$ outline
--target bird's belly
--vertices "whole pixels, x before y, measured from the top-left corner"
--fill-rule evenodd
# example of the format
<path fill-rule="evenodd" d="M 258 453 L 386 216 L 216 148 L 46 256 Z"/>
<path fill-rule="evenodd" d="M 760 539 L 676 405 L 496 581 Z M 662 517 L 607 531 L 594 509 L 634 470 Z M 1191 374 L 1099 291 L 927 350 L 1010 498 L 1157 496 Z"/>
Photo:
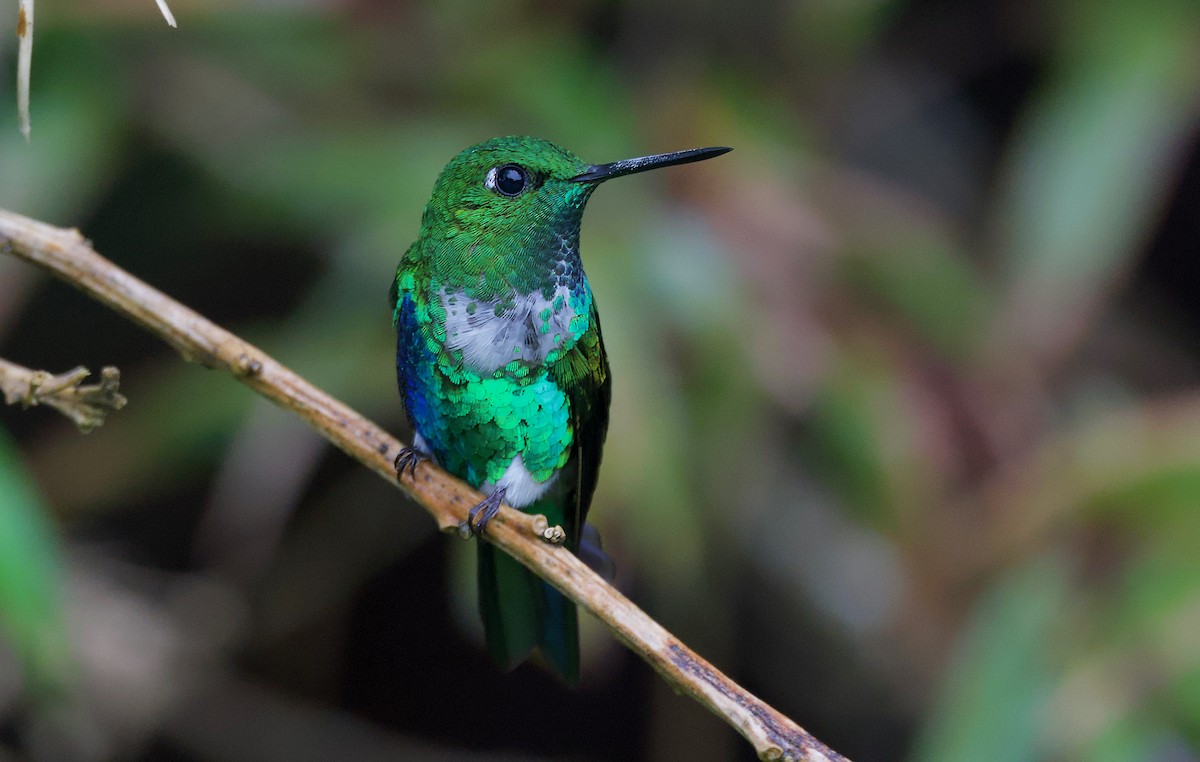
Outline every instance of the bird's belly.
<path fill-rule="evenodd" d="M 507 501 L 516 508 L 526 505 L 540 497 L 553 482 L 558 472 L 567 463 L 574 434 L 570 421 L 567 397 L 543 370 L 532 382 L 523 383 L 511 378 L 478 378 L 472 374 L 455 384 L 435 367 L 420 404 L 408 408 L 421 411 L 413 422 L 430 451 L 446 469 L 476 487 L 488 491 L 501 486 L 507 488 Z"/>

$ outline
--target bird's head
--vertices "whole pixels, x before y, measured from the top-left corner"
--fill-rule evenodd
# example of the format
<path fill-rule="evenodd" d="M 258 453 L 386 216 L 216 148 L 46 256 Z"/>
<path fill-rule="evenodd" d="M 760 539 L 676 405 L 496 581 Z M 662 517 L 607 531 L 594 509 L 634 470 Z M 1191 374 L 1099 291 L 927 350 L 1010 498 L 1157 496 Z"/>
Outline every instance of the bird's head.
<path fill-rule="evenodd" d="M 593 190 L 607 179 L 665 166 L 701 160 L 725 153 L 727 148 L 705 148 L 626 160 L 594 166 L 549 141 L 528 137 L 505 137 L 489 140 L 466 149 L 451 160 L 438 179 L 422 220 L 422 245 L 435 270 L 463 286 L 476 277 L 493 283 L 484 291 L 501 290 L 502 285 L 519 288 L 536 283 L 567 254 L 574 256 L 584 207 Z"/>

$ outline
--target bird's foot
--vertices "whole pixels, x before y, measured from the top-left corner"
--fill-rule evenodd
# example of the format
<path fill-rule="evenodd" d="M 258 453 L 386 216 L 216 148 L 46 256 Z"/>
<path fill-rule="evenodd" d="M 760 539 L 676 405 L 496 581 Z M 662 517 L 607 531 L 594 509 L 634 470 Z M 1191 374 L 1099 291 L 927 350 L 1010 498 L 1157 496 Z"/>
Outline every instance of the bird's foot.
<path fill-rule="evenodd" d="M 415 477 L 415 469 L 420 462 L 431 459 L 428 454 L 412 446 L 402 447 L 394 461 L 394 466 L 398 477 L 402 476 L 405 470 L 408 470 L 410 477 Z"/>
<path fill-rule="evenodd" d="M 499 510 L 506 493 L 506 489 L 502 487 L 495 490 L 477 505 L 470 509 L 465 529 L 468 536 L 477 536 L 483 533 L 487 525 Z"/>

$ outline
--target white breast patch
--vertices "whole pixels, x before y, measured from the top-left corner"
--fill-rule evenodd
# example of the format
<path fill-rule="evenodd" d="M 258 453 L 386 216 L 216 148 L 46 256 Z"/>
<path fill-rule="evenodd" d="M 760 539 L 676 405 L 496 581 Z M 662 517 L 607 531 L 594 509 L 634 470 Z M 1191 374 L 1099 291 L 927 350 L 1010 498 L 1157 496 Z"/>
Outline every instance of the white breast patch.
<path fill-rule="evenodd" d="M 570 329 L 571 320 L 577 315 L 571 305 L 570 292 L 566 287 L 558 287 L 549 300 L 540 291 L 515 296 L 511 307 L 500 314 L 496 314 L 497 301 L 473 301 L 461 293 L 449 294 L 443 291 L 439 296 L 445 315 L 446 349 L 461 351 L 466 365 L 477 372 L 489 374 L 516 360 L 537 364 L 543 362 L 549 353 L 560 346 L 571 346 L 578 338 Z"/>

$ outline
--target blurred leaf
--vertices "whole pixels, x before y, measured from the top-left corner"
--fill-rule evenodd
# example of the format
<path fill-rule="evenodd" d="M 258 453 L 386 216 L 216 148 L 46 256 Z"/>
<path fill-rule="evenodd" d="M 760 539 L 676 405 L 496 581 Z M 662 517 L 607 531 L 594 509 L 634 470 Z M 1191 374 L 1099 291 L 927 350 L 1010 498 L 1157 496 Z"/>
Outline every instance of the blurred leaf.
<path fill-rule="evenodd" d="M 1101 415 L 1093 414 L 1073 429 L 1058 430 L 990 490 L 997 526 L 987 533 L 993 559 L 1008 557 L 1016 548 L 1042 542 L 1078 518 L 1081 512 L 1129 527 L 1143 534 L 1158 531 L 1193 537 L 1200 531 L 1200 516 L 1195 509 L 1195 475 L 1200 466 L 1200 441 L 1195 434 L 1200 423 L 1200 398 L 1187 394 L 1150 403 L 1143 402 Z"/>
<path fill-rule="evenodd" d="M 906 228 L 892 228 L 885 243 L 886 249 L 847 257 L 846 265 L 850 281 L 868 289 L 909 320 L 924 339 L 946 356 L 962 359 L 975 343 L 989 314 L 992 299 L 979 276 L 971 267 L 964 252 L 949 241 L 944 233 L 934 228 L 918 229 L 909 224 Z"/>
<path fill-rule="evenodd" d="M 1143 647 L 1149 642 L 1163 639 L 1171 627 L 1173 618 L 1200 603 L 1200 559 L 1194 551 L 1195 539 L 1169 534 L 1155 536 L 1152 542 L 1141 542 L 1136 557 L 1130 561 L 1120 590 L 1106 593 L 1106 611 L 1102 621 L 1112 640 L 1120 647 Z"/>
<path fill-rule="evenodd" d="M 938 483 L 933 472 L 938 464 L 922 446 L 929 437 L 920 407 L 910 403 L 910 380 L 889 348 L 866 341 L 843 347 L 839 361 L 814 398 L 805 430 L 811 438 L 812 468 L 822 481 L 835 489 L 843 503 L 859 519 L 881 530 L 896 530 L 901 523 L 923 514 Z"/>
<path fill-rule="evenodd" d="M 818 442 L 817 471 L 837 487 L 840 495 L 859 516 L 878 522 L 887 516 L 892 503 L 883 455 L 879 447 L 877 422 L 871 412 L 877 404 L 875 397 L 882 392 L 878 380 L 845 368 L 814 398 L 810 431 Z"/>
<path fill-rule="evenodd" d="M 150 26 L 140 36 L 167 54 L 179 51 L 216 61 L 248 77 L 273 94 L 302 102 L 310 98 L 325 97 L 344 88 L 346 82 L 356 76 L 356 53 L 360 48 L 362 31 L 345 23 L 345 17 L 324 6 L 313 4 L 288 12 L 280 8 L 250 9 L 235 16 L 214 8 L 217 12 L 198 16 L 178 30 L 167 35 Z"/>
<path fill-rule="evenodd" d="M 1056 645 L 1062 634 L 1062 615 L 1068 602 L 1067 567 L 1061 560 L 1041 558 L 1005 574 L 980 601 L 959 643 L 958 651 L 945 678 L 937 707 L 917 744 L 912 759 L 927 762 L 970 760 L 974 762 L 1011 762 L 1038 758 L 1038 733 L 1043 729 L 1044 711 L 1055 680 Z"/>
<path fill-rule="evenodd" d="M 1175 708 L 1174 715 L 1179 718 L 1183 731 L 1187 733 L 1193 746 L 1200 747 L 1200 663 L 1173 681 L 1170 690 L 1171 703 Z"/>
<path fill-rule="evenodd" d="M 1136 762 L 1169 758 L 1165 747 L 1169 737 L 1162 726 L 1141 717 L 1134 717 L 1115 723 L 1100 733 L 1088 747 L 1086 753 L 1077 757 L 1092 762 Z"/>
<path fill-rule="evenodd" d="M 1102 487 L 1090 502 L 1096 515 L 1118 522 L 1124 527 L 1141 534 L 1164 531 L 1176 534 L 1186 527 L 1191 527 L 1189 535 L 1195 537 L 1200 527 L 1200 514 L 1195 509 L 1200 503 L 1200 460 L 1174 463 L 1168 461 L 1164 452 L 1157 452 L 1144 465 L 1145 471 L 1128 474 L 1124 480 L 1108 485 L 1097 485 Z"/>
<path fill-rule="evenodd" d="M 905 3 L 892 0 L 858 0 L 854 2 L 844 2 L 837 0 L 817 0 L 788 5 L 787 31 L 792 41 L 793 55 L 807 64 L 797 68 L 802 72 L 816 67 L 829 68 L 831 63 L 858 62 L 863 54 L 862 48 L 875 41 L 879 34 L 886 29 L 886 24 Z"/>
<path fill-rule="evenodd" d="M 68 656 L 60 590 L 60 561 L 53 532 L 38 494 L 5 431 L 0 427 L 0 634 L 10 641 L 26 669 L 28 678 L 35 689 L 49 688 L 63 681 Z"/>
<path fill-rule="evenodd" d="M 32 81 L 31 104 L 33 131 L 31 141 L 27 144 L 16 128 L 15 100 L 9 76 L 0 76 L 0 206 L 54 223 L 72 224 L 96 197 L 96 191 L 116 172 L 122 113 L 126 106 L 110 48 L 79 34 L 52 31 L 48 25 L 45 34 L 39 31 Z"/>
<path fill-rule="evenodd" d="M 1131 4 L 1116 0 L 1092 0 L 1064 6 L 1064 51 L 1049 85 L 1040 92 L 1014 141 L 1007 163 L 1007 181 L 995 210 L 1002 237 L 1002 254 L 1012 285 L 1004 328 L 1042 353 L 1056 353 L 1074 341 L 1085 324 L 1088 311 L 1132 261 L 1141 242 L 1156 219 L 1163 194 L 1172 178 L 1172 165 L 1200 109 L 1200 69 L 1195 62 L 1197 9 L 1194 3 L 1168 0 Z"/>

